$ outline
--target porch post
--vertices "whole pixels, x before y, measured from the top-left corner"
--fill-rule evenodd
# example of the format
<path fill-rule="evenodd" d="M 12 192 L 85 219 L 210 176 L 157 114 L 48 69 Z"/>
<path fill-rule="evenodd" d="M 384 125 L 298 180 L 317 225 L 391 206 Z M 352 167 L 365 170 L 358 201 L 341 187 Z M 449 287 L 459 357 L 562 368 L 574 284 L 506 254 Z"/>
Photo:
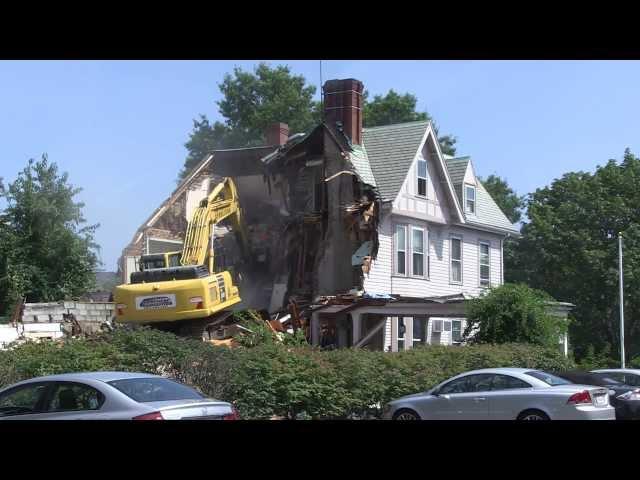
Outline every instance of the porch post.
<path fill-rule="evenodd" d="M 347 330 L 346 319 L 339 318 L 336 323 L 337 331 L 337 342 L 338 348 L 345 348 L 349 347 L 348 342 Z"/>
<path fill-rule="evenodd" d="M 314 312 L 311 316 L 311 342 L 313 346 L 318 346 L 320 339 L 320 320 L 319 318 L 320 312 Z"/>
<path fill-rule="evenodd" d="M 350 346 L 356 345 L 361 338 L 361 334 L 362 330 L 361 325 L 361 314 L 356 312 L 351 312 L 352 322 L 353 327 L 352 330 L 352 340 L 353 344 Z"/>

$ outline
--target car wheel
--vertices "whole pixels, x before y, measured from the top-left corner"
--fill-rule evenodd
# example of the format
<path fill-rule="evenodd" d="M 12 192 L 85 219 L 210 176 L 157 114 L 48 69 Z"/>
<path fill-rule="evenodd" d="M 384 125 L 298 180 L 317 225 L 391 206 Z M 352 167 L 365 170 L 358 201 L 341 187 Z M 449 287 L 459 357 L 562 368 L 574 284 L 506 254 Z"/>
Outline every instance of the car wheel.
<path fill-rule="evenodd" d="M 540 421 L 551 420 L 544 412 L 537 410 L 528 410 L 523 412 L 518 416 L 517 421 Z"/>
<path fill-rule="evenodd" d="M 420 420 L 420 419 L 419 415 L 415 412 L 411 410 L 406 409 L 402 409 L 397 412 L 393 415 L 393 420 Z"/>

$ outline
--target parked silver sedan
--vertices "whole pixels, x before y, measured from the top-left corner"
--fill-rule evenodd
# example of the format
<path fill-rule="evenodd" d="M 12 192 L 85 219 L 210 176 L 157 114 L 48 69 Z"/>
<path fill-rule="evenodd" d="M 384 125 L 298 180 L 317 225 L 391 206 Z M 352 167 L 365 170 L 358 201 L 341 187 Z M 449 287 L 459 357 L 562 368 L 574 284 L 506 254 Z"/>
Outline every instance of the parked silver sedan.
<path fill-rule="evenodd" d="M 383 418 L 400 420 L 615 420 L 615 410 L 609 403 L 607 388 L 572 384 L 565 380 L 543 371 L 519 368 L 496 368 L 471 371 L 453 377 L 425 392 L 403 397 L 393 401 L 385 406 Z"/>
<path fill-rule="evenodd" d="M 141 373 L 119 372 L 89 372 L 45 376 L 23 381 L 0 390 L 0 420 L 157 420 L 188 419 L 237 420 L 237 414 L 232 404 L 207 398 L 196 390 L 181 383 L 159 376 Z"/>

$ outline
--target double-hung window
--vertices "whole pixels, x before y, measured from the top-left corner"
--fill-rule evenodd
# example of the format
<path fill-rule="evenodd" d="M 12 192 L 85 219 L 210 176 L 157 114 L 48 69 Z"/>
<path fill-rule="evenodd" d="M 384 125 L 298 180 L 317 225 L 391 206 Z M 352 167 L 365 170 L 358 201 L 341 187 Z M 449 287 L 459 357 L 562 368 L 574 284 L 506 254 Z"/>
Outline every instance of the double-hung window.
<path fill-rule="evenodd" d="M 461 342 L 462 340 L 462 321 L 460 320 L 452 320 L 452 342 Z"/>
<path fill-rule="evenodd" d="M 423 277 L 425 276 L 425 267 L 426 263 L 425 258 L 425 253 L 426 239 L 425 230 L 421 228 L 412 227 L 412 241 L 411 245 L 412 253 L 412 275 Z"/>
<path fill-rule="evenodd" d="M 460 237 L 452 236 L 450 239 L 450 279 L 452 283 L 462 283 L 462 240 Z"/>
<path fill-rule="evenodd" d="M 420 196 L 427 197 L 427 164 L 426 160 L 422 159 L 418 159 L 417 164 L 417 194 Z"/>
<path fill-rule="evenodd" d="M 406 275 L 406 261 L 407 239 L 407 225 L 396 225 L 395 236 L 395 273 L 399 275 Z"/>
<path fill-rule="evenodd" d="M 490 286 L 490 247 L 489 243 L 485 242 L 479 242 L 479 266 L 480 286 Z"/>
<path fill-rule="evenodd" d="M 476 215 L 476 187 L 472 185 L 465 185 L 465 212 Z"/>

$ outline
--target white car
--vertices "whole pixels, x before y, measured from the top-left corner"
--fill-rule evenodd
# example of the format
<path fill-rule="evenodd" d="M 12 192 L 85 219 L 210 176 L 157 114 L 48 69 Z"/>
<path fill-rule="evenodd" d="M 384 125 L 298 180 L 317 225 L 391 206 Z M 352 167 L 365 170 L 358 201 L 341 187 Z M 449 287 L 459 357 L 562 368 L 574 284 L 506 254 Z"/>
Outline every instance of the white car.
<path fill-rule="evenodd" d="M 31 379 L 0 389 L 0 420 L 205 420 L 235 420 L 239 417 L 232 404 L 208 398 L 192 388 L 176 381 L 150 374 L 126 372 L 89 372 L 45 376 Z"/>
<path fill-rule="evenodd" d="M 572 384 L 566 380 L 541 370 L 518 368 L 496 368 L 470 371 L 451 378 L 425 392 L 399 398 L 386 405 L 383 414 L 383 418 L 397 420 L 615 420 L 615 410 L 609 403 L 609 397 L 607 388 Z"/>

